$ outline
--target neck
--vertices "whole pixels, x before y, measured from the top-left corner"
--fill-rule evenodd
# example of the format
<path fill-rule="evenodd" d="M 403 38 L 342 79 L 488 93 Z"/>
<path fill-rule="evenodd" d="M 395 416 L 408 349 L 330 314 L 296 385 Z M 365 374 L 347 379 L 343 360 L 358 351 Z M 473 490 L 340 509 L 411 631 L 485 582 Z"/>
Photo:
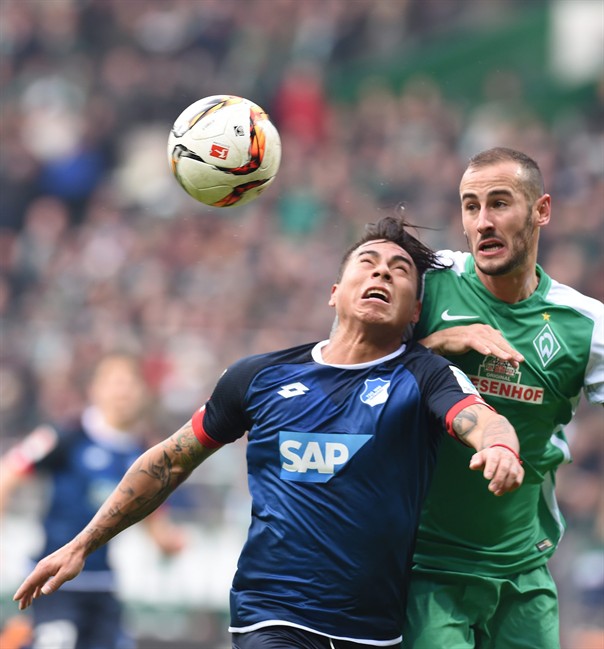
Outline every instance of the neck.
<path fill-rule="evenodd" d="M 344 331 L 340 326 L 331 336 L 328 343 L 322 350 L 323 360 L 327 363 L 341 365 L 354 365 L 373 361 L 386 356 L 397 351 L 402 345 L 401 334 L 390 338 L 385 335 L 381 336 L 368 336 L 367 332 L 357 335 Z"/>
<path fill-rule="evenodd" d="M 498 299 L 509 304 L 513 304 L 526 299 L 532 295 L 537 288 L 539 283 L 539 278 L 537 274 L 536 267 L 533 265 L 530 269 L 511 273 L 505 275 L 499 276 L 488 275 L 482 272 L 476 266 L 476 273 L 483 285 Z"/>

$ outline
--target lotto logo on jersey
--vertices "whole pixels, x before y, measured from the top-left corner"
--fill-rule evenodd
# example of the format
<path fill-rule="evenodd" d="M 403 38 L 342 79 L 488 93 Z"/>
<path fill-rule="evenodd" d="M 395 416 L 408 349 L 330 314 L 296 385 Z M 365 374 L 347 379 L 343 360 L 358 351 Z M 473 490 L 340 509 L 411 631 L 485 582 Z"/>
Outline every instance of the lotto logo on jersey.
<path fill-rule="evenodd" d="M 288 431 L 281 431 L 279 435 L 279 442 L 281 473 L 280 477 L 284 480 L 303 482 L 311 482 L 324 483 L 328 481 L 349 462 L 352 457 L 371 439 L 371 435 L 304 433 Z"/>

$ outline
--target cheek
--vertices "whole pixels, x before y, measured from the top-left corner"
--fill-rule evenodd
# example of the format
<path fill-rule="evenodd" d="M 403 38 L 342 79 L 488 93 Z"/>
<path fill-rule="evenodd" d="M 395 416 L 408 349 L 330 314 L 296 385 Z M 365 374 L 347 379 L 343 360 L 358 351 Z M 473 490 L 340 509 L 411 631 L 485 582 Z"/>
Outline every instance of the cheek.
<path fill-rule="evenodd" d="M 467 237 L 472 233 L 474 229 L 473 224 L 473 220 L 469 218 L 462 217 L 462 224 L 464 235 Z"/>

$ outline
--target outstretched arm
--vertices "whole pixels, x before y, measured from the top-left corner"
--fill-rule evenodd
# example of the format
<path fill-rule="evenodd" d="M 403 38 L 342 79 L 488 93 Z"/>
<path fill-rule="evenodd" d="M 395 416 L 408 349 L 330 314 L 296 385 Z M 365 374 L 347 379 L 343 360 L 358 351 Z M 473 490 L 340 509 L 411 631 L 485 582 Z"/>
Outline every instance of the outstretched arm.
<path fill-rule="evenodd" d="M 76 577 L 83 569 L 86 557 L 120 532 L 149 515 L 188 477 L 195 468 L 215 451 L 203 447 L 195 436 L 190 421 L 167 439 L 151 448 L 138 458 L 84 530 L 68 543 L 50 555 L 41 560 L 15 593 L 13 599 L 19 602 L 19 610 L 26 609 L 40 594 L 49 594 L 57 590 L 63 583 Z"/>
<path fill-rule="evenodd" d="M 482 324 L 471 324 L 439 330 L 418 341 L 438 354 L 447 356 L 458 355 L 474 350 L 484 355 L 492 355 L 504 361 L 508 361 L 516 368 L 525 358 L 509 344 L 501 332 L 488 325 Z"/>
<path fill-rule="evenodd" d="M 477 453 L 472 456 L 469 467 L 473 470 L 483 470 L 484 479 L 490 480 L 488 489 L 497 496 L 513 491 L 521 485 L 524 477 L 524 471 L 519 455 L 519 442 L 514 429 L 507 419 L 484 405 L 476 404 L 467 407 L 459 412 L 453 420 L 453 430 L 461 441 L 476 449 Z"/>

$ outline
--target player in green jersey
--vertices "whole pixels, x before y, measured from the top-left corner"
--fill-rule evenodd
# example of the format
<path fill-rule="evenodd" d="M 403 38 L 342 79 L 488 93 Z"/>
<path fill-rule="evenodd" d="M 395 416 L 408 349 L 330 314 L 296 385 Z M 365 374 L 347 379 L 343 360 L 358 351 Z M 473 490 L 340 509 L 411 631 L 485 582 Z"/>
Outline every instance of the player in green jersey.
<path fill-rule="evenodd" d="M 427 273 L 421 319 L 416 328 L 416 336 L 438 353 L 453 357 L 489 403 L 512 422 L 519 436 L 526 475 L 522 488 L 504 498 L 492 499 L 477 475 L 466 470 L 471 452 L 450 440 L 444 441 L 419 530 L 404 638 L 405 645 L 414 649 L 560 649 L 557 592 L 546 565 L 561 538 L 564 525 L 553 491 L 556 467 L 571 459 L 563 428 L 571 420 L 582 392 L 591 403 L 604 403 L 604 304 L 552 280 L 537 263 L 539 231 L 550 221 L 551 197 L 545 193 L 539 166 L 524 153 L 497 147 L 472 157 L 460 183 L 462 222 L 471 253 L 441 251 L 442 258 L 449 260 L 450 268 Z"/>

